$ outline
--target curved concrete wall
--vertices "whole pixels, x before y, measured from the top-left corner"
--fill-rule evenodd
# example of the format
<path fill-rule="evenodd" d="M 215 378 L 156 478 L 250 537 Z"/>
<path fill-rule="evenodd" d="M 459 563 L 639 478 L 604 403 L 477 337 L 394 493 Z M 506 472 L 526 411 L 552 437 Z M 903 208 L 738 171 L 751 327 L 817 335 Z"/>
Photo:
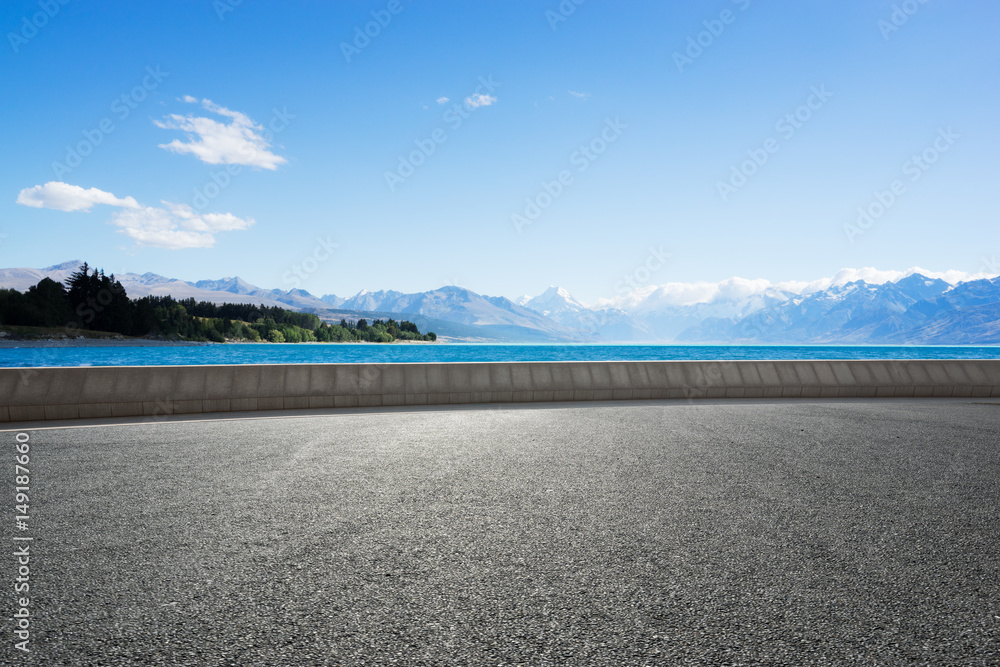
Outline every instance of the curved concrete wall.
<path fill-rule="evenodd" d="M 701 398 L 942 397 L 1000 397 L 1000 360 L 878 361 L 686 361 L 259 365 L 124 367 L 0 368 L 0 421 L 21 421 L 286 409 L 476 403 Z"/>

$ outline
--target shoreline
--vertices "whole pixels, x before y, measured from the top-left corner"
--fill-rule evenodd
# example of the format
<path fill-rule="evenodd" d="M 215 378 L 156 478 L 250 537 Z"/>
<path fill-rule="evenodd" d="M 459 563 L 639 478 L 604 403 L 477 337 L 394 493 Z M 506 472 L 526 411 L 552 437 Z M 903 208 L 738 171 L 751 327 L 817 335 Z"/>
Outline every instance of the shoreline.
<path fill-rule="evenodd" d="M 113 339 L 85 338 L 83 339 L 52 339 L 20 340 L 0 339 L 0 349 L 37 348 L 81 348 L 104 347 L 181 347 L 235 345 L 295 346 L 306 345 L 384 345 L 407 344 L 440 344 L 436 341 L 420 341 L 398 340 L 391 343 L 373 343 L 365 341 L 333 342 L 324 342 L 314 341 L 299 343 L 275 343 L 263 341 L 233 341 L 222 343 L 207 341 L 175 341 L 148 339 Z"/>
<path fill-rule="evenodd" d="M 148 347 L 181 346 L 185 347 L 196 346 L 215 345 L 219 343 L 192 341 L 174 341 L 131 339 L 66 339 L 10 340 L 0 340 L 0 349 L 35 348 L 75 348 L 98 347 Z"/>

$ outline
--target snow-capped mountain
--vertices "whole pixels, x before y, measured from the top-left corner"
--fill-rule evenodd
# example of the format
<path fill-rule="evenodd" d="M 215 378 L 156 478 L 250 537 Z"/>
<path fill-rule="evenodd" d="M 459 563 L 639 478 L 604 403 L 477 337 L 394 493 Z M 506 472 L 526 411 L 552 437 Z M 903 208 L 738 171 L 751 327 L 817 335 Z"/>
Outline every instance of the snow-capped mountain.
<path fill-rule="evenodd" d="M 41 269 L 23 268 L 12 268 L 0 269 L 0 288 L 13 289 L 23 292 L 35 285 L 45 277 L 63 283 L 69 278 L 71 274 L 77 271 L 83 263 L 78 261 L 69 261 Z"/>
<path fill-rule="evenodd" d="M 550 319 L 567 328 L 577 332 L 575 339 L 583 342 L 612 341 L 617 342 L 648 341 L 656 339 L 649 328 L 622 310 L 611 307 L 588 307 L 574 298 L 570 292 L 564 288 L 551 285 L 546 291 L 534 298 L 522 297 L 522 305 Z"/>
<path fill-rule="evenodd" d="M 148 272 L 143 274 L 129 273 L 115 273 L 115 277 L 121 282 L 130 297 L 139 298 L 146 296 L 171 296 L 177 299 L 192 299 L 216 303 L 247 303 L 309 311 L 331 307 L 304 290 L 290 290 L 264 289 L 251 284 L 237 277 L 189 282 Z M 11 288 L 23 291 L 45 277 L 63 283 L 83 265 L 81 261 L 75 260 L 40 269 L 13 268 L 0 270 L 0 287 Z"/>
<path fill-rule="evenodd" d="M 411 320 L 445 337 L 467 340 L 517 342 L 655 342 L 923 344 L 1000 344 L 1000 278 L 959 281 L 953 271 L 936 278 L 911 269 L 903 273 L 845 269 L 833 278 L 806 283 L 779 284 L 735 278 L 717 283 L 675 283 L 648 287 L 589 306 L 574 298 L 568 290 L 553 285 L 535 297 L 523 297 L 515 303 L 503 297 L 488 297 L 454 285 L 421 293 L 364 290 L 347 299 L 329 293 L 319 298 L 304 290 L 263 289 L 236 277 L 190 282 L 148 273 L 116 274 L 130 296 L 163 295 L 221 303 L 253 303 L 315 313 L 328 320 L 389 316 Z M 0 287 L 24 291 L 45 277 L 64 283 L 82 264 L 75 260 L 40 269 L 0 269 Z"/>
<path fill-rule="evenodd" d="M 399 300 L 399 298 L 405 296 L 403 293 L 390 290 L 389 291 L 383 290 L 372 292 L 367 290 L 363 290 L 354 296 L 342 301 L 339 306 L 345 309 L 361 311 L 392 310 L 392 308 L 384 308 L 381 306 L 392 304 Z"/>
<path fill-rule="evenodd" d="M 573 298 L 566 289 L 552 287 L 524 304 L 567 327 L 580 331 L 582 339 L 609 341 L 658 341 L 738 343 L 970 344 L 1000 343 L 1000 278 L 973 280 L 956 284 L 917 272 L 904 272 L 901 277 L 874 284 L 861 280 L 829 280 L 810 284 L 778 285 L 735 278 L 715 284 L 696 283 L 655 286 L 589 308 Z M 860 272 L 846 270 L 840 274 L 847 277 Z"/>
<path fill-rule="evenodd" d="M 696 342 L 786 343 L 925 344 L 1000 344 L 1000 278 L 976 280 L 953 286 L 942 280 L 914 274 L 898 281 L 877 285 L 861 280 L 800 296 L 763 308 L 745 316 L 732 318 L 710 318 L 682 332 L 678 340 Z"/>
<path fill-rule="evenodd" d="M 339 307 L 352 310 L 418 314 L 471 325 L 508 326 L 529 328 L 561 337 L 569 337 L 572 332 L 567 331 L 556 322 L 534 311 L 516 304 L 506 298 L 483 296 L 464 288 L 453 286 L 447 286 L 439 289 L 421 293 L 405 294 L 396 291 L 362 292 L 344 301 Z"/>
<path fill-rule="evenodd" d="M 781 303 L 796 295 L 796 292 L 763 281 L 732 278 L 718 283 L 671 283 L 655 286 L 647 286 L 626 294 L 599 301 L 598 307 L 613 307 L 628 314 L 644 329 L 650 332 L 649 340 L 674 341 L 682 332 L 711 318 L 739 318 L 775 304 Z"/>
<path fill-rule="evenodd" d="M 320 297 L 320 300 L 330 306 L 335 308 L 341 306 L 345 301 L 345 299 L 334 294 L 327 294 Z"/>
<path fill-rule="evenodd" d="M 301 288 L 287 291 L 260 288 L 237 277 L 189 282 L 152 274 L 115 273 L 116 277 L 122 284 L 131 298 L 170 295 L 178 299 L 192 298 L 213 303 L 252 303 L 314 313 L 331 321 L 364 317 L 396 317 L 413 321 L 424 330 L 434 330 L 440 337 L 480 341 L 525 342 L 568 342 L 578 339 L 578 333 L 529 309 L 517 305 L 505 298 L 484 296 L 463 288 L 451 286 L 422 293 L 406 294 L 395 291 L 372 292 L 365 290 L 346 300 L 329 294 L 320 299 Z M 40 269 L 0 269 L 0 287 L 25 291 L 46 276 L 62 283 L 83 264 L 78 260 Z"/>
<path fill-rule="evenodd" d="M 543 315 L 550 317 L 565 313 L 577 313 L 588 308 L 573 297 L 567 289 L 551 285 L 547 290 L 537 297 L 531 298 L 519 304 Z"/>
<path fill-rule="evenodd" d="M 217 280 L 200 280 L 194 283 L 195 287 L 210 291 L 231 292 L 229 293 L 250 295 L 260 289 L 238 277 L 228 277 Z"/>

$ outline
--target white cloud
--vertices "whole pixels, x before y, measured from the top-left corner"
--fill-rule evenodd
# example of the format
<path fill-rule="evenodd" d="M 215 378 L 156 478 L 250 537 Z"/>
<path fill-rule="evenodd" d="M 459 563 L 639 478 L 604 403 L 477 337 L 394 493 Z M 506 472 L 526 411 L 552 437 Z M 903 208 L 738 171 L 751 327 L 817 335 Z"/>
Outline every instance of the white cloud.
<path fill-rule="evenodd" d="M 148 207 L 120 211 L 113 217 L 111 222 L 120 228 L 120 232 L 133 239 L 138 245 L 170 249 L 201 248 L 213 247 L 215 241 L 215 233 L 247 229 L 255 222 L 251 219 L 241 219 L 231 214 L 198 214 L 190 206 L 163 202 L 166 208 Z"/>
<path fill-rule="evenodd" d="M 477 93 L 465 99 L 465 105 L 471 108 L 476 108 L 484 106 L 490 106 L 498 101 L 495 96 Z"/>
<path fill-rule="evenodd" d="M 443 97 L 440 97 L 436 100 L 437 104 L 441 105 L 445 104 L 451 100 L 447 97 L 441 96 Z"/>
<path fill-rule="evenodd" d="M 895 270 L 880 270 L 869 266 L 858 269 L 848 268 L 842 269 L 833 276 L 809 281 L 785 281 L 774 283 L 765 279 L 750 279 L 735 277 L 716 282 L 676 282 L 645 286 L 621 296 L 599 299 L 595 306 L 602 307 L 610 306 L 637 312 L 664 307 L 714 303 L 720 301 L 742 301 L 769 293 L 788 292 L 799 295 L 806 295 L 835 286 L 862 280 L 870 284 L 883 284 L 897 281 L 917 273 L 932 278 L 940 279 L 952 285 L 971 280 L 993 277 L 993 274 L 952 270 L 940 272 L 913 267 L 903 271 Z"/>
<path fill-rule="evenodd" d="M 251 166 L 273 170 L 288 160 L 270 151 L 271 145 L 263 127 L 244 114 L 218 105 L 207 99 L 203 99 L 200 106 L 211 113 L 230 119 L 228 122 L 202 116 L 173 114 L 161 121 L 153 121 L 159 128 L 186 132 L 188 141 L 174 140 L 167 144 L 159 144 L 161 148 L 178 153 L 189 153 L 209 164 L 235 164 Z M 185 95 L 181 100 L 188 103 L 196 103 L 198 99 Z"/>
<path fill-rule="evenodd" d="M 580 99 L 587 99 L 590 97 L 590 93 L 586 93 L 578 92 L 572 90 L 568 90 L 569 94 Z"/>
<path fill-rule="evenodd" d="M 120 232 L 132 238 L 138 245 L 171 249 L 213 247 L 216 233 L 243 230 L 255 223 L 252 219 L 241 219 L 229 213 L 198 213 L 188 205 L 163 202 L 165 208 L 142 206 L 132 197 L 119 198 L 109 193 L 93 188 L 86 190 L 81 187 L 59 182 L 50 182 L 43 185 L 25 189 L 19 193 L 17 203 L 36 208 L 49 208 L 68 212 L 87 211 L 96 203 L 120 208 L 112 217 L 111 222 L 120 228 Z"/>
<path fill-rule="evenodd" d="M 60 182 L 49 182 L 45 184 L 21 190 L 17 199 L 18 204 L 36 208 L 47 208 L 69 212 L 78 211 L 88 211 L 93 205 L 97 204 L 128 208 L 139 208 L 137 201 L 131 197 L 121 199 L 110 193 L 95 188 L 85 189 L 81 187 Z"/>
<path fill-rule="evenodd" d="M 640 310 L 657 307 L 686 306 L 702 303 L 709 303 L 720 300 L 742 300 L 776 287 L 766 280 L 760 279 L 753 280 L 736 277 L 717 282 L 707 282 L 703 281 L 690 283 L 676 282 L 646 286 L 625 295 L 611 299 L 601 299 L 599 305 L 610 305 L 629 310 Z"/>

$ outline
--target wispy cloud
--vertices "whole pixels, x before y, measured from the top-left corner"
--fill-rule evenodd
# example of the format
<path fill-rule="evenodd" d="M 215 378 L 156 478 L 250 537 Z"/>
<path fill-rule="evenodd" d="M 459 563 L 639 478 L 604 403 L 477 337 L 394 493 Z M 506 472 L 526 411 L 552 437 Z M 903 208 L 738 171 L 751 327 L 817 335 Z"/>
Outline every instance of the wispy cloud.
<path fill-rule="evenodd" d="M 163 201 L 165 208 L 144 206 L 138 209 L 123 210 L 116 213 L 111 222 L 120 228 L 120 232 L 131 238 L 140 246 L 156 247 L 168 249 L 205 248 L 212 247 L 215 243 L 215 235 L 220 232 L 243 230 L 248 228 L 255 222 L 251 219 L 241 219 L 229 213 L 219 214 L 197 214 L 190 206 Z"/>
<path fill-rule="evenodd" d="M 477 108 L 485 106 L 490 106 L 498 101 L 496 97 L 490 95 L 477 93 L 465 99 L 465 105 L 470 108 Z"/>
<path fill-rule="evenodd" d="M 450 98 L 443 96 L 441 97 L 440 97 L 436 100 L 437 104 L 441 105 L 445 104 L 450 101 Z"/>
<path fill-rule="evenodd" d="M 586 93 L 569 90 L 569 94 L 577 98 L 586 100 L 591 96 L 590 93 Z"/>
<path fill-rule="evenodd" d="M 245 114 L 225 108 L 207 99 L 202 99 L 200 103 L 202 108 L 229 121 L 200 116 L 173 114 L 161 121 L 154 121 L 157 127 L 170 130 L 178 130 L 187 133 L 187 141 L 176 139 L 158 147 L 177 153 L 190 153 L 207 164 L 238 164 L 273 170 L 282 164 L 287 163 L 287 159 L 271 152 L 271 145 L 263 127 L 255 122 Z M 184 96 L 180 100 L 187 103 L 199 103 L 193 96 Z"/>
<path fill-rule="evenodd" d="M 119 198 L 112 194 L 95 188 L 85 189 L 81 187 L 60 182 L 49 182 L 45 184 L 21 190 L 17 199 L 18 204 L 36 208 L 46 208 L 69 212 L 78 211 L 89 211 L 93 205 L 106 205 L 127 208 L 139 208 L 138 202 L 131 197 Z"/>
<path fill-rule="evenodd" d="M 94 204 L 106 205 L 121 209 L 112 215 L 111 223 L 119 227 L 119 231 L 134 240 L 138 245 L 171 249 L 213 247 L 216 233 L 246 229 L 255 223 L 252 219 L 241 219 L 229 213 L 198 214 L 188 205 L 163 202 L 164 208 L 142 206 L 132 197 L 119 198 L 112 194 L 95 188 L 85 189 L 81 187 L 60 182 L 50 182 L 43 185 L 25 189 L 19 193 L 16 203 L 35 208 L 46 208 L 69 212 L 89 211 Z"/>
<path fill-rule="evenodd" d="M 710 303 L 721 300 L 740 300 L 772 290 L 787 288 L 791 285 L 786 283 L 776 285 L 765 279 L 748 279 L 736 277 L 716 282 L 701 281 L 688 283 L 676 282 L 645 286 L 624 295 L 610 299 L 600 299 L 597 305 L 612 306 L 632 310 L 641 310 L 669 306 L 688 306 L 701 303 Z"/>

